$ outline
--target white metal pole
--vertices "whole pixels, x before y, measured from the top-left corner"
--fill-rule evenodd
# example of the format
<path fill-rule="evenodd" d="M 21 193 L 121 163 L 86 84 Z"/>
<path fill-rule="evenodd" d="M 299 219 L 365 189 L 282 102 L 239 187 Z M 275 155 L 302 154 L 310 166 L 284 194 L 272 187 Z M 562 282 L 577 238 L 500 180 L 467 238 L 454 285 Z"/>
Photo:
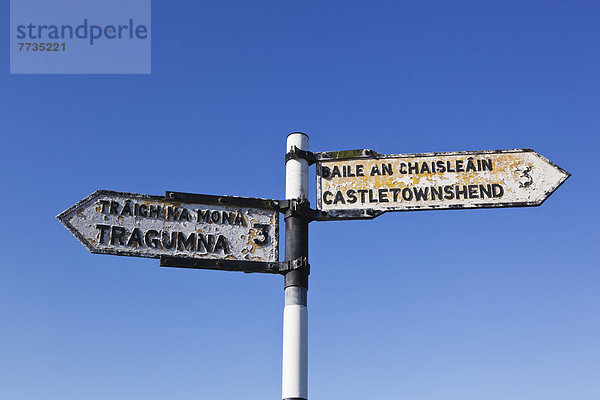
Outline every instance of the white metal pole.
<path fill-rule="evenodd" d="M 308 272 L 301 270 L 289 271 L 285 276 L 285 300 L 283 330 L 282 398 L 289 400 L 308 399 L 308 317 L 307 306 Z M 288 216 L 286 220 L 286 247 L 285 251 L 286 261 L 291 261 L 300 257 L 308 257 L 308 222 L 299 216 Z M 308 162 L 301 158 L 296 159 L 292 158 L 286 162 L 286 199 L 293 199 L 306 200 L 308 191 Z M 301 150 L 308 150 L 308 135 L 296 132 L 289 135 L 287 139 L 287 152 L 291 151 L 294 146 Z"/>
<path fill-rule="evenodd" d="M 308 162 L 303 159 L 291 159 L 286 162 L 286 199 L 299 199 L 297 198 L 307 199 L 308 193 Z M 305 150 L 308 151 L 309 143 L 309 139 L 307 135 L 303 133 L 295 132 L 287 136 L 287 152 L 290 152 L 294 146 L 301 150 Z"/>

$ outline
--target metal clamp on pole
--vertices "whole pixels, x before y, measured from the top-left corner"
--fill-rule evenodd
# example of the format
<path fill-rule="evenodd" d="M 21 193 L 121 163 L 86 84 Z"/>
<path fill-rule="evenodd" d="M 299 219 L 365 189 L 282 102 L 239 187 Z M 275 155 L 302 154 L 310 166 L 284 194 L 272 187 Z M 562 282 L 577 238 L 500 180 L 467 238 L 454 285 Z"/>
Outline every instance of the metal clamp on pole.
<path fill-rule="evenodd" d="M 290 261 L 284 261 L 279 263 L 279 273 L 285 275 L 287 272 L 295 270 L 302 270 L 309 274 L 310 274 L 310 266 L 308 262 L 308 257 L 300 257 Z"/>
<path fill-rule="evenodd" d="M 308 165 L 314 164 L 318 160 L 315 154 L 307 150 L 300 149 L 296 146 L 291 146 L 290 151 L 286 154 L 285 159 L 286 164 L 290 159 L 297 159 L 295 160 L 301 159 L 307 161 Z"/>
<path fill-rule="evenodd" d="M 319 220 L 325 217 L 326 213 L 322 211 L 311 209 L 309 201 L 305 199 L 300 198 L 298 199 L 282 200 L 278 202 L 279 211 L 284 214 L 284 219 L 291 217 L 297 217 L 302 219 L 308 222 Z"/>

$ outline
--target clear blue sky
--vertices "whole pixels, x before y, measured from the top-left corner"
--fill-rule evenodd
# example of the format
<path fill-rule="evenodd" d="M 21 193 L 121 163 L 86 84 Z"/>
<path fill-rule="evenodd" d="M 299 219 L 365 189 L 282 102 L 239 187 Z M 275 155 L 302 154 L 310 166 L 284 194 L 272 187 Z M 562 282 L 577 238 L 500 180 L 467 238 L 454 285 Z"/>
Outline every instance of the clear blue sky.
<path fill-rule="evenodd" d="M 383 153 L 532 148 L 573 174 L 571 178 L 539 208 L 389 213 L 371 221 L 312 223 L 310 232 L 309 349 L 309 398 L 316 399 L 499 400 L 591 400 L 600 398 L 600 298 L 598 178 L 600 87 L 600 4 L 592 1 L 388 1 L 360 2 L 194 1 L 152 2 L 152 75 L 8 75 L 8 1 L 0 5 L 5 40 L 0 41 L 0 114 L 3 154 L 0 160 L 2 223 L 0 234 L 0 400 L 213 399 L 278 399 L 281 393 L 283 282 L 279 276 L 160 268 L 157 260 L 89 254 L 54 216 L 98 188 L 160 195 L 166 190 L 274 198 L 283 198 L 285 137 L 292 131 L 308 132 L 312 151 L 370 148 Z M 314 171 L 311 167 L 311 201 L 314 205 Z"/>

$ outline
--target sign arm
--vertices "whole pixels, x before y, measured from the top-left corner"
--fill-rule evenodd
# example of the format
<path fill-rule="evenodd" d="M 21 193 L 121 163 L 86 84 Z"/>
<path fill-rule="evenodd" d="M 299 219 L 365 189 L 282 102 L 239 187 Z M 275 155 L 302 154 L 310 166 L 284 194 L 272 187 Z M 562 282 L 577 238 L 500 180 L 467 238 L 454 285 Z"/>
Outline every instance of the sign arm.
<path fill-rule="evenodd" d="M 389 211 L 445 210 L 509 207 L 539 206 L 571 175 L 531 149 L 443 152 L 407 154 L 380 154 L 364 148 L 364 150 L 337 151 L 316 153 L 317 209 L 323 213 L 318 220 L 370 219 Z"/>

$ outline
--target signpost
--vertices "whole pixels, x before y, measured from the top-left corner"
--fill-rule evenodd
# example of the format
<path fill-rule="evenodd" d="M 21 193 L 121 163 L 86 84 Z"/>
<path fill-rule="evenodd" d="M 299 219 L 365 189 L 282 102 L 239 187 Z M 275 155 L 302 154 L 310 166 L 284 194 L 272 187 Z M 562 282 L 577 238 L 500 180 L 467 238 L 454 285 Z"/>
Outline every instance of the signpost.
<path fill-rule="evenodd" d="M 308 224 L 315 220 L 370 219 L 389 211 L 429 210 L 530 206 L 539 206 L 571 175 L 530 149 L 487 151 L 383 155 L 370 150 L 343 151 L 312 153 L 308 150 L 308 136 L 298 132 L 288 135 L 286 161 L 286 200 L 277 200 L 167 192 L 165 197 L 98 190 L 56 217 L 93 253 L 159 258 L 161 266 L 168 266 L 250 272 L 277 273 L 284 275 L 285 302 L 283 330 L 282 399 L 287 400 L 306 400 L 308 396 L 308 320 L 307 299 L 309 267 L 308 260 Z M 317 163 L 317 210 L 310 209 L 308 201 L 308 165 Z M 286 242 L 285 247 L 285 261 L 279 262 L 279 212 L 284 213 Z"/>
<path fill-rule="evenodd" d="M 174 266 L 278 273 L 278 239 L 279 214 L 271 200 L 221 196 L 195 195 L 168 191 L 166 197 L 98 190 L 65 211 L 57 217 L 91 253 L 158 258 L 167 266 Z"/>
<path fill-rule="evenodd" d="M 350 219 L 373 218 L 387 211 L 400 211 L 527 206 L 538 206 L 569 177 L 568 173 L 530 149 L 510 150 L 384 155 L 368 150 L 316 153 L 317 167 L 317 208 L 327 214 L 321 219 Z"/>

